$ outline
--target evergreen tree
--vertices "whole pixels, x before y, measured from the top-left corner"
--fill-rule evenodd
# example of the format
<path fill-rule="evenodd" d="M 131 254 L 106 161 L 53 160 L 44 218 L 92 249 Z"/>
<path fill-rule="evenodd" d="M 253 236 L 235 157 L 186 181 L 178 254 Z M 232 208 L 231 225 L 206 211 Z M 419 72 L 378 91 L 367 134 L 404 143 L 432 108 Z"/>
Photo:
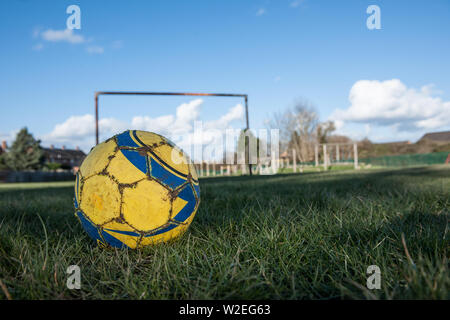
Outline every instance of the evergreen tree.
<path fill-rule="evenodd" d="M 1 153 L 0 156 L 0 170 L 8 170 L 9 168 L 6 163 L 6 153 Z"/>
<path fill-rule="evenodd" d="M 17 134 L 16 138 L 6 155 L 6 162 L 7 166 L 13 170 L 17 171 L 28 170 L 37 170 L 42 168 L 44 160 L 44 152 L 40 145 L 40 140 L 36 140 L 28 131 L 26 127 L 25 127 Z"/>

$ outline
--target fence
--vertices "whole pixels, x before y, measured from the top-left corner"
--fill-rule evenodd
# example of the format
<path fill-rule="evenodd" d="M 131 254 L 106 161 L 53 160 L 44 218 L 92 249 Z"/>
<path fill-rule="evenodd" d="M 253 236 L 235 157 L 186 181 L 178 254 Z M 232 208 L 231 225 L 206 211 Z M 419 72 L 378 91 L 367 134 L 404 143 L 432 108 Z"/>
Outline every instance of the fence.
<path fill-rule="evenodd" d="M 288 172 L 301 173 L 305 170 L 312 170 L 317 171 L 319 166 L 327 170 L 334 166 L 340 167 L 343 166 L 351 166 L 358 169 L 358 149 L 356 143 L 335 143 L 331 144 L 317 144 L 315 147 L 314 161 L 304 162 L 292 161 L 298 157 L 295 149 L 287 150 L 277 158 L 266 157 L 264 158 L 258 158 L 258 163 L 252 165 L 252 174 L 270 174 Z M 249 174 L 249 169 L 248 165 L 232 163 L 233 164 L 227 164 L 204 161 L 203 163 L 194 163 L 199 177 L 221 176 L 244 175 Z"/>
<path fill-rule="evenodd" d="M 75 175 L 71 172 L 57 172 L 35 171 L 23 171 L 17 172 L 13 171 L 7 172 L 4 171 L 0 173 L 0 181 L 5 182 L 34 182 L 57 181 L 66 181 L 75 180 Z"/>
<path fill-rule="evenodd" d="M 389 156 L 375 157 L 363 159 L 359 160 L 364 163 L 378 166 L 395 167 L 404 167 L 418 165 L 444 164 L 450 152 L 435 152 L 437 153 L 417 154 L 412 154 Z"/>

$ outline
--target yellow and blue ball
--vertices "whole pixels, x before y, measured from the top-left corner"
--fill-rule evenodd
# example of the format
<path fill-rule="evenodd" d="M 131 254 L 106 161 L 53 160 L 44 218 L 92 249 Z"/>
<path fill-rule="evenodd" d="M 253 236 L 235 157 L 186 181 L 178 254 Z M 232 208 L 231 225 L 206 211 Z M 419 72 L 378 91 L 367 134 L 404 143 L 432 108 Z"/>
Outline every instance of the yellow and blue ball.
<path fill-rule="evenodd" d="M 200 189 L 196 171 L 186 154 L 169 140 L 160 135 L 146 131 L 128 130 L 107 140 L 93 148 L 83 162 L 76 176 L 75 193 L 75 214 L 88 234 L 99 244 L 122 248 L 136 248 L 170 240 L 178 237 L 186 231 L 193 219 L 200 203 Z"/>

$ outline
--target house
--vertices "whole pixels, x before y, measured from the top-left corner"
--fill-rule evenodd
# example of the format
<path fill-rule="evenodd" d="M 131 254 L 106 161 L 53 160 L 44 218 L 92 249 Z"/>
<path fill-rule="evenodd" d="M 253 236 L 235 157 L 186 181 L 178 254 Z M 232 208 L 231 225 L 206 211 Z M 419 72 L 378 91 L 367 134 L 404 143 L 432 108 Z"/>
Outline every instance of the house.
<path fill-rule="evenodd" d="M 404 140 L 406 141 L 398 141 L 390 142 L 378 143 L 374 143 L 372 144 L 387 146 L 396 148 L 407 145 L 409 145 L 412 143 L 408 140 Z"/>
<path fill-rule="evenodd" d="M 426 141 L 433 142 L 439 144 L 445 144 L 450 143 L 450 131 L 444 131 L 440 132 L 427 133 L 418 141 Z"/>
<path fill-rule="evenodd" d="M 6 153 L 7 146 L 7 142 L 4 140 L 3 140 L 1 145 L 0 148 L 0 154 L 4 153 L 5 151 Z"/>
<path fill-rule="evenodd" d="M 279 157 L 284 160 L 285 159 L 289 159 L 289 155 L 287 150 L 283 152 Z"/>
<path fill-rule="evenodd" d="M 54 163 L 60 164 L 61 169 L 70 169 L 76 172 L 79 168 L 86 155 L 83 151 L 76 147 L 76 149 L 66 149 L 64 145 L 59 149 L 51 145 L 50 148 L 43 148 L 44 153 L 45 157 L 45 164 Z"/>

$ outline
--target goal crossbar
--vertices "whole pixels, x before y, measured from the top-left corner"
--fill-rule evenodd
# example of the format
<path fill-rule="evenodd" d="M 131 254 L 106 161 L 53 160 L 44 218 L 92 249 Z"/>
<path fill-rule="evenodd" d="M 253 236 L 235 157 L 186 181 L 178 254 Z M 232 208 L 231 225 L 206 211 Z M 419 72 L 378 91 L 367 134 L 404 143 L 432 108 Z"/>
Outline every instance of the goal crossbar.
<path fill-rule="evenodd" d="M 99 95 L 142 95 L 157 96 L 155 95 L 164 96 L 205 96 L 228 97 L 239 97 L 244 98 L 245 107 L 246 125 L 246 130 L 250 129 L 249 128 L 248 103 L 248 94 L 220 93 L 202 93 L 168 92 L 149 92 L 117 91 L 99 91 L 95 93 L 95 124 L 96 140 L 96 144 L 100 143 L 99 142 Z"/>

